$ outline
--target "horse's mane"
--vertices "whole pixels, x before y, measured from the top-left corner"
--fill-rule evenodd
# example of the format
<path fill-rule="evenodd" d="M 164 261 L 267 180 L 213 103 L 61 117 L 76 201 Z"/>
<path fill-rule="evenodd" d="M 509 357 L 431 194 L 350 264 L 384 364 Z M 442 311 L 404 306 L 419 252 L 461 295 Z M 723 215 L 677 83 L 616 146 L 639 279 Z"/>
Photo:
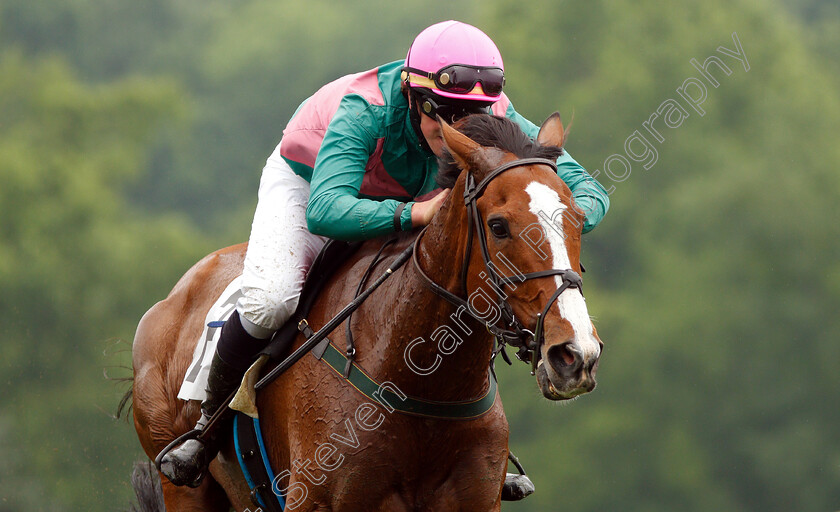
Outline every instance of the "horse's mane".
<path fill-rule="evenodd" d="M 517 124 L 505 117 L 479 114 L 468 116 L 458 121 L 453 127 L 480 145 L 486 147 L 494 147 L 512 153 L 520 158 L 528 158 L 535 157 L 555 160 L 563 154 L 563 149 L 555 146 L 543 146 L 526 135 Z M 436 180 L 439 186 L 445 188 L 452 188 L 461 172 L 453 157 L 445 150 L 443 156 L 438 159 L 439 165 L 439 170 Z"/>

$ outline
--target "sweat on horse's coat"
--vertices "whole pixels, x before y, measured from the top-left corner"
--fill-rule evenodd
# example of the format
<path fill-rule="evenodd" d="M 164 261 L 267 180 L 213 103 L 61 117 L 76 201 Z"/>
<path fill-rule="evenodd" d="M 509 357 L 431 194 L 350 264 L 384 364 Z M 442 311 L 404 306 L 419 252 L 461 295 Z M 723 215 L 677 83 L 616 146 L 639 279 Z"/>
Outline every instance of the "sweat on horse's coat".
<path fill-rule="evenodd" d="M 366 511 L 419 510 L 500 510 L 508 453 L 508 426 L 498 394 L 490 412 L 476 419 L 452 421 L 393 414 L 375 431 L 356 430 L 357 441 L 343 453 L 344 460 L 321 485 L 311 487 L 307 499 L 295 510 Z M 474 318 L 462 317 L 472 334 L 444 358 L 432 377 L 413 373 L 403 361 L 403 349 L 411 340 L 428 335 L 448 320 L 457 308 L 433 292 L 411 264 L 394 273 L 353 316 L 352 324 L 357 350 L 356 362 L 379 381 L 392 381 L 407 395 L 438 401 L 456 401 L 478 396 L 489 386 L 488 367 L 493 349 L 493 337 Z M 206 313 L 220 293 L 241 270 L 245 246 L 241 245 L 216 252 L 193 267 L 166 298 L 148 311 L 138 326 L 134 347 L 134 421 L 143 450 L 152 458 L 174 438 L 190 429 L 198 416 L 198 402 L 177 400 L 177 391 L 190 363 L 195 341 L 205 324 Z M 268 459 L 275 468 L 292 468 L 332 437 L 366 400 L 325 364 L 307 356 L 257 394 Z M 463 199 L 467 172 L 478 182 L 506 161 L 535 156 L 511 151 L 501 136 L 498 146 L 484 148 L 468 137 L 475 125 L 503 125 L 504 119 L 473 115 L 457 125 L 467 136 L 444 124 L 440 125 L 449 151 L 464 170 L 454 182 L 452 192 L 428 227 L 416 254 L 420 266 L 438 285 L 463 298 L 480 288 L 493 292 L 479 274 L 486 269 L 478 243 L 467 249 L 467 213 Z M 539 272 L 554 267 L 554 262 L 540 260 L 517 233 L 540 220 L 529 208 L 531 197 L 524 189 L 535 181 L 553 191 L 567 208 L 573 204 L 569 188 L 546 165 L 528 165 L 504 172 L 492 180 L 476 203 L 482 221 L 504 216 L 514 236 L 500 237 L 487 229 L 483 239 L 492 254 L 500 253 L 522 272 Z M 537 382 L 545 397 L 554 400 L 571 398 L 594 388 L 597 359 L 591 349 L 578 345 L 570 322 L 553 306 L 544 318 L 545 340 L 537 353 L 543 362 L 537 372 Z M 169 512 L 193 510 L 220 511 L 250 508 L 249 490 L 229 443 L 210 465 L 210 473 L 197 489 L 175 487 L 166 480 L 162 486 Z M 337 270 L 308 317 L 311 325 L 323 325 L 354 297 L 358 282 L 381 243 L 366 243 Z M 518 284 L 507 299 L 515 317 L 530 329 L 557 288 L 555 279 L 543 277 Z M 563 223 L 569 268 L 579 272 L 580 224 Z M 541 127 L 537 147 L 563 145 L 564 134 L 559 116 L 553 116 Z M 425 368 L 437 357 L 437 346 L 416 345 L 411 357 Z M 389 249 L 385 261 L 404 250 L 411 241 L 407 234 Z M 331 336 L 336 347 L 344 347 L 344 333 L 338 328 Z M 306 481 L 306 473 L 292 472 L 288 485 Z M 544 253 L 556 249 L 545 242 Z M 579 293 L 570 289 L 562 295 Z"/>

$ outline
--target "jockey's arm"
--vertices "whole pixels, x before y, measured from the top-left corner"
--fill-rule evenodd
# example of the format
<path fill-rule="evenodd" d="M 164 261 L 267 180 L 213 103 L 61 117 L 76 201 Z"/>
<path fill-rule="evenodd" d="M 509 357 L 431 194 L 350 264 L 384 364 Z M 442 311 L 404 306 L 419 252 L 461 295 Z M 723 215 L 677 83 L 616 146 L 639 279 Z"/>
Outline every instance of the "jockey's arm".
<path fill-rule="evenodd" d="M 602 220 L 609 208 L 609 195 L 601 184 L 590 175 L 578 162 L 574 160 L 568 152 L 564 150 L 564 154 L 557 159 L 557 173 L 569 187 L 572 192 L 576 205 L 582 209 L 585 214 L 585 219 L 582 232 L 587 233 L 596 227 Z M 539 128 L 514 110 L 512 103 L 508 106 L 505 116 L 517 123 L 526 134 L 535 139 L 539 132 Z"/>
<path fill-rule="evenodd" d="M 368 161 L 376 148 L 376 138 L 360 120 L 365 114 L 363 109 L 352 114 L 337 114 L 331 122 L 323 140 L 312 173 L 310 197 L 306 212 L 307 226 L 311 233 L 339 240 L 361 240 L 374 238 L 395 232 L 394 216 L 402 201 L 388 199 L 380 201 L 358 197 Z M 411 213 L 413 202 L 408 202 L 402 211 L 400 217 L 401 230 L 410 230 L 412 226 Z"/>

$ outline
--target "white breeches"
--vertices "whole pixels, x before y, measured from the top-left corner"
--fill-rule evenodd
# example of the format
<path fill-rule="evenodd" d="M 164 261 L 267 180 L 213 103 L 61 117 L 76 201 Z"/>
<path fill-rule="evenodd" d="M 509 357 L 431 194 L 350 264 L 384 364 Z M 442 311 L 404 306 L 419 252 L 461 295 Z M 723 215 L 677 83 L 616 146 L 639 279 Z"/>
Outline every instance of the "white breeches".
<path fill-rule="evenodd" d="M 242 296 L 236 304 L 243 326 L 248 333 L 257 338 L 267 338 L 287 321 L 295 311 L 306 276 L 313 261 L 328 239 L 308 232 L 305 214 L 310 192 L 310 185 L 306 180 L 296 174 L 281 157 L 279 144 L 267 161 L 262 173 L 256 210 L 244 264 L 242 283 Z"/>

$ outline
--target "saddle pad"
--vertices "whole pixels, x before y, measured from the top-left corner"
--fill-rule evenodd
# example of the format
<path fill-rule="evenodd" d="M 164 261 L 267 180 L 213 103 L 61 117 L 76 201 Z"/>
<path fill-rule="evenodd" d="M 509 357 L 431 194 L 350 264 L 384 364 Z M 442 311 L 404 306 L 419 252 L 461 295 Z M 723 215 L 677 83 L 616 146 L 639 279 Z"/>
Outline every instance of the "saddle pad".
<path fill-rule="evenodd" d="M 246 372 L 239 387 L 235 396 L 229 405 L 230 408 L 245 414 L 250 417 L 256 419 L 259 417 L 256 402 L 256 391 L 255 386 L 260 377 L 262 369 L 270 357 L 264 353 L 259 357 Z"/>
<path fill-rule="evenodd" d="M 357 250 L 361 242 L 346 242 L 329 240 L 312 263 L 304 283 L 297 310 L 287 322 L 278 331 L 263 352 L 278 361 L 290 347 L 298 333 L 297 326 L 299 321 L 307 315 L 320 291 L 324 286 L 337 268 Z M 178 395 L 183 400 L 204 400 L 206 396 L 206 388 L 210 365 L 221 333 L 221 327 L 234 311 L 237 301 L 241 296 L 241 275 L 232 281 L 222 293 L 206 316 L 204 329 L 195 347 L 193 357 Z"/>
<path fill-rule="evenodd" d="M 178 398 L 185 400 L 198 400 L 203 401 L 206 397 L 206 388 L 210 367 L 221 332 L 222 326 L 234 311 L 237 300 L 241 297 L 241 275 L 232 281 L 225 289 L 215 303 L 210 309 L 206 317 L 203 331 L 195 347 L 192 361 L 186 373 L 185 378 L 178 394 Z"/>

